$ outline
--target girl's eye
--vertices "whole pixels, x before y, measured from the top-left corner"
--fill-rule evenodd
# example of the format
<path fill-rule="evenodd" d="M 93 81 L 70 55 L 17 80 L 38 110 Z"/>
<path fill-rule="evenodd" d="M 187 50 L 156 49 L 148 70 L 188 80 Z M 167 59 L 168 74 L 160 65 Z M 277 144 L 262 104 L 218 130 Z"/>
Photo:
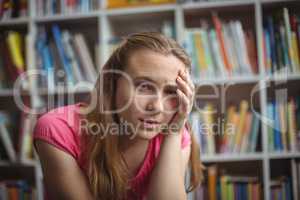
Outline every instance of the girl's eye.
<path fill-rule="evenodd" d="M 177 94 L 176 90 L 169 90 L 165 91 L 167 95 L 176 95 Z"/>
<path fill-rule="evenodd" d="M 139 83 L 141 84 L 137 84 L 137 90 L 141 92 L 144 92 L 153 91 L 154 89 L 152 85 L 147 83 Z"/>

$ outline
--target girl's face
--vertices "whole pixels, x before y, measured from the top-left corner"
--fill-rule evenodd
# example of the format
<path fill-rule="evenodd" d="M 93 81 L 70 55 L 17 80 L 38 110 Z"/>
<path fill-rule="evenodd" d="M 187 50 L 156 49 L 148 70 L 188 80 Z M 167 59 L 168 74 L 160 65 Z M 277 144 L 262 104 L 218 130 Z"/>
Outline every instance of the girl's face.
<path fill-rule="evenodd" d="M 179 104 L 176 91 L 177 88 L 176 79 L 180 70 L 185 70 L 186 66 L 178 58 L 173 55 L 166 56 L 162 54 L 149 50 L 140 50 L 133 53 L 128 60 L 128 65 L 124 73 L 129 76 L 121 76 L 118 81 L 117 85 L 116 104 L 117 109 L 121 110 L 118 115 L 122 123 L 125 123 L 127 128 L 132 131 L 127 130 L 126 134 L 130 133 L 132 138 L 136 136 L 143 139 L 151 139 L 161 131 L 162 126 L 167 125 L 172 119 L 178 108 L 178 104 Z"/>

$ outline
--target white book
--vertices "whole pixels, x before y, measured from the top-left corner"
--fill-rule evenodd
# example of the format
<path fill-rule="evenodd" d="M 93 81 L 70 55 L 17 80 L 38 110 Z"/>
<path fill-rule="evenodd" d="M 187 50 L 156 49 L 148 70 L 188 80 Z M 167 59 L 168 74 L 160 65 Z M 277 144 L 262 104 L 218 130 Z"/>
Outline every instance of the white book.
<path fill-rule="evenodd" d="M 8 191 L 6 186 L 5 183 L 0 183 L 0 198 L 1 200 L 5 200 L 9 199 L 8 196 Z"/>
<path fill-rule="evenodd" d="M 237 58 L 239 66 L 238 73 L 239 74 L 248 74 L 248 71 L 251 72 L 251 69 L 249 59 L 247 64 L 247 51 L 245 43 L 243 44 L 242 38 L 243 36 L 243 31 L 241 25 L 242 24 L 238 21 L 232 21 L 228 23 L 232 34 L 232 37 L 235 38 L 235 42 L 233 43 L 235 48 L 235 50 L 237 53 Z M 245 40 L 243 41 L 245 42 Z"/>
<path fill-rule="evenodd" d="M 242 70 L 243 74 L 252 74 L 251 67 L 249 59 L 248 54 L 246 43 L 246 41 L 244 33 L 241 22 L 236 20 L 235 25 L 237 36 L 237 41 L 239 44 L 240 49 L 242 58 Z"/>
<path fill-rule="evenodd" d="M 100 53 L 100 48 L 99 43 L 96 43 L 94 47 L 95 51 L 95 58 L 96 66 L 96 70 L 99 70 L 100 71 L 101 62 Z"/>
<path fill-rule="evenodd" d="M 213 65 L 212 56 L 212 52 L 209 45 L 208 34 L 208 30 L 205 28 L 199 29 L 201 37 L 201 42 L 203 46 L 205 57 L 207 68 L 206 76 L 209 78 L 214 78 L 215 76 L 215 69 Z"/>
<path fill-rule="evenodd" d="M 162 33 L 166 36 L 172 38 L 174 37 L 173 32 L 173 25 L 171 21 L 167 20 L 163 22 L 162 29 Z"/>
<path fill-rule="evenodd" d="M 225 69 L 225 65 L 221 56 L 221 51 L 217 38 L 216 31 L 212 29 L 211 31 L 210 29 L 209 36 L 210 42 L 212 46 L 213 57 L 215 61 L 216 65 L 218 69 L 219 75 L 221 77 L 227 77 L 227 73 Z"/>
<path fill-rule="evenodd" d="M 25 163 L 26 161 L 31 160 L 30 156 L 32 152 L 33 144 L 33 140 L 32 135 L 34 127 L 36 120 L 36 115 L 34 115 L 28 114 L 24 119 L 24 126 L 22 131 L 23 131 L 22 135 L 22 139 L 20 147 L 20 161 Z"/>
<path fill-rule="evenodd" d="M 87 81 L 94 83 L 96 82 L 97 74 L 91 57 L 84 37 L 82 34 L 75 34 L 74 37 L 74 48 L 79 58 L 80 63 L 83 68 L 83 70 L 87 79 Z"/>
<path fill-rule="evenodd" d="M 287 8 L 283 8 L 283 13 L 285 29 L 286 34 L 287 48 L 290 62 L 292 71 L 295 72 L 299 72 L 299 71 L 296 64 L 294 59 L 292 58 L 296 57 L 294 55 L 295 52 L 293 51 L 292 42 L 292 38 L 291 27 L 289 13 Z"/>
<path fill-rule="evenodd" d="M 236 51 L 234 47 L 234 39 L 233 39 L 231 34 L 230 29 L 227 24 L 224 23 L 222 26 L 222 30 L 224 37 L 224 41 L 226 49 L 228 53 L 228 57 L 232 66 L 232 74 L 236 75 L 238 71 L 237 67 L 238 68 L 239 67 L 238 62 L 236 56 L 237 55 Z"/>
<path fill-rule="evenodd" d="M 191 57 L 192 67 L 192 74 L 191 72 L 192 79 L 193 81 L 197 81 L 199 77 L 199 74 L 197 68 L 195 57 L 195 53 L 193 45 L 192 34 L 193 34 L 191 30 L 192 29 L 186 29 L 184 32 L 185 37 L 184 44 L 187 54 Z"/>
<path fill-rule="evenodd" d="M 4 144 L 4 148 L 11 162 L 15 162 L 17 159 L 16 153 L 14 148 L 13 145 L 13 144 L 9 135 L 10 135 L 7 129 L 6 124 L 6 120 L 7 120 L 4 114 L 2 113 L 0 113 L 0 138 L 2 141 L 3 146 Z"/>
<path fill-rule="evenodd" d="M 84 79 L 83 74 L 81 70 L 78 62 L 76 59 L 75 53 L 73 48 L 71 45 L 71 37 L 72 37 L 69 31 L 63 31 L 62 34 L 62 40 L 64 48 L 66 51 L 66 55 L 67 55 L 71 65 L 75 80 L 77 83 L 83 81 L 84 81 Z"/>

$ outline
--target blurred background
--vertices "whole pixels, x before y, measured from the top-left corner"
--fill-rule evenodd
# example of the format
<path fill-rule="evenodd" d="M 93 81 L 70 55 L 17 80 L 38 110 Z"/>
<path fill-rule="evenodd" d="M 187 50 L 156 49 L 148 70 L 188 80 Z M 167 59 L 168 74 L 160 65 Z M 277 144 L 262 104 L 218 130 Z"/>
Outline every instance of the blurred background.
<path fill-rule="evenodd" d="M 194 192 L 189 195 L 189 199 L 206 200 L 255 200 L 262 199 L 299 200 L 300 182 L 300 86 L 300 0 L 131 0 L 0 0 L 0 199 L 43 199 L 43 176 L 37 155 L 34 151 L 32 143 L 32 132 L 37 119 L 42 114 L 53 108 L 86 100 L 91 90 L 101 68 L 123 36 L 139 31 L 157 31 L 173 38 L 186 49 L 192 60 L 192 77 L 196 87 L 196 98 L 193 111 L 189 116 L 197 139 L 201 147 L 200 155 L 206 169 L 204 183 Z"/>

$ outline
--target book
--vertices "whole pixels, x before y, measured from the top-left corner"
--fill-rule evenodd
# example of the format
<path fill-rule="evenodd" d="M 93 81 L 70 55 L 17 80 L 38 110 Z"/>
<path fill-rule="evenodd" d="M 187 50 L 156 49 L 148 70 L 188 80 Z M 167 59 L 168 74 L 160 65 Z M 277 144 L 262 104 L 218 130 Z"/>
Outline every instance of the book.
<path fill-rule="evenodd" d="M 258 74 L 257 49 L 255 36 L 252 30 L 245 30 L 240 20 L 231 20 L 223 22 L 217 13 L 212 13 L 213 26 L 209 25 L 210 24 L 207 20 L 201 19 L 200 22 L 200 27 L 187 28 L 185 31 L 185 35 L 184 46 L 186 50 L 191 57 L 192 61 L 193 80 L 204 79 L 212 79 L 216 77 L 231 77 L 239 75 L 251 75 Z"/>
<path fill-rule="evenodd" d="M 90 12 L 99 8 L 99 6 L 100 8 L 99 1 L 95 0 L 87 0 L 83 1 L 71 0 L 62 1 L 56 0 L 37 0 L 36 3 L 36 12 L 38 16 L 45 16 L 59 14 L 65 14 L 65 15 L 77 13 L 85 13 Z"/>
<path fill-rule="evenodd" d="M 23 54 L 24 42 L 22 42 L 23 39 L 20 33 L 15 31 L 9 31 L 6 39 L 7 45 L 9 49 L 10 57 L 12 60 L 12 62 L 17 72 L 17 76 L 21 75 L 25 70 L 26 72 L 25 65 L 25 57 Z"/>
<path fill-rule="evenodd" d="M 17 155 L 12 141 L 12 137 L 11 137 L 7 127 L 8 119 L 9 121 L 7 114 L 2 112 L 0 112 L 0 140 L 1 140 L 7 154 L 11 162 L 16 162 L 17 160 Z"/>
<path fill-rule="evenodd" d="M 299 143 L 298 138 L 300 133 L 298 124 L 297 123 L 300 117 L 299 113 L 300 111 L 297 102 L 299 97 L 298 96 L 294 97 L 290 97 L 287 102 L 280 102 L 272 101 L 267 104 L 267 117 L 270 122 L 268 126 L 268 142 L 269 148 L 268 146 L 269 151 L 292 151 L 294 152 L 299 150 Z"/>
<path fill-rule="evenodd" d="M 57 25 L 53 25 L 52 28 L 52 33 L 54 37 L 55 42 L 59 53 L 60 58 L 67 76 L 68 84 L 73 85 L 75 84 L 75 80 L 73 74 L 70 61 L 69 61 L 64 48 L 62 41 L 61 31 L 59 27 Z"/>
<path fill-rule="evenodd" d="M 298 14 L 292 11 L 286 7 L 273 12 L 274 14 L 267 15 L 264 19 L 264 49 L 264 53 L 265 67 L 266 71 L 272 71 L 273 74 L 292 73 L 300 73 L 299 37 L 299 33 L 298 29 L 299 25 Z M 271 70 L 269 69 L 271 64 Z"/>
<path fill-rule="evenodd" d="M 201 155 L 212 155 L 220 153 L 252 153 L 256 152 L 257 147 L 259 139 L 260 127 L 260 120 L 259 116 L 255 113 L 250 111 L 249 104 L 246 100 L 242 100 L 239 104 L 239 106 L 233 104 L 229 105 L 225 113 L 225 119 L 221 120 L 217 119 L 216 114 L 218 112 L 213 104 L 208 103 L 202 106 L 201 111 L 193 111 L 190 115 L 189 119 L 193 125 L 196 134 L 201 148 Z"/>
<path fill-rule="evenodd" d="M 87 44 L 83 35 L 78 33 L 74 35 L 74 41 L 73 39 L 76 54 L 79 58 L 79 61 L 82 67 L 82 71 L 84 71 L 86 76 L 86 81 L 88 81 L 92 83 L 94 83 L 96 82 L 97 74 L 94 64 L 90 55 L 88 52 L 89 52 L 87 45 Z"/>
<path fill-rule="evenodd" d="M 13 0 L 3 0 L 1 1 L 0 2 L 0 20 L 4 21 L 12 18 L 19 18 L 28 16 L 28 0 L 17 0 L 19 1 Z"/>
<path fill-rule="evenodd" d="M 228 173 L 227 169 L 215 164 L 207 166 L 207 182 L 203 183 L 202 185 L 198 187 L 195 193 L 194 199 L 200 200 L 204 200 L 206 199 L 211 200 L 215 199 L 222 200 L 240 200 L 245 199 L 254 200 L 258 200 L 262 199 L 261 196 L 262 186 L 261 181 L 258 176 L 248 175 L 241 175 L 235 174 L 235 175 Z"/>

